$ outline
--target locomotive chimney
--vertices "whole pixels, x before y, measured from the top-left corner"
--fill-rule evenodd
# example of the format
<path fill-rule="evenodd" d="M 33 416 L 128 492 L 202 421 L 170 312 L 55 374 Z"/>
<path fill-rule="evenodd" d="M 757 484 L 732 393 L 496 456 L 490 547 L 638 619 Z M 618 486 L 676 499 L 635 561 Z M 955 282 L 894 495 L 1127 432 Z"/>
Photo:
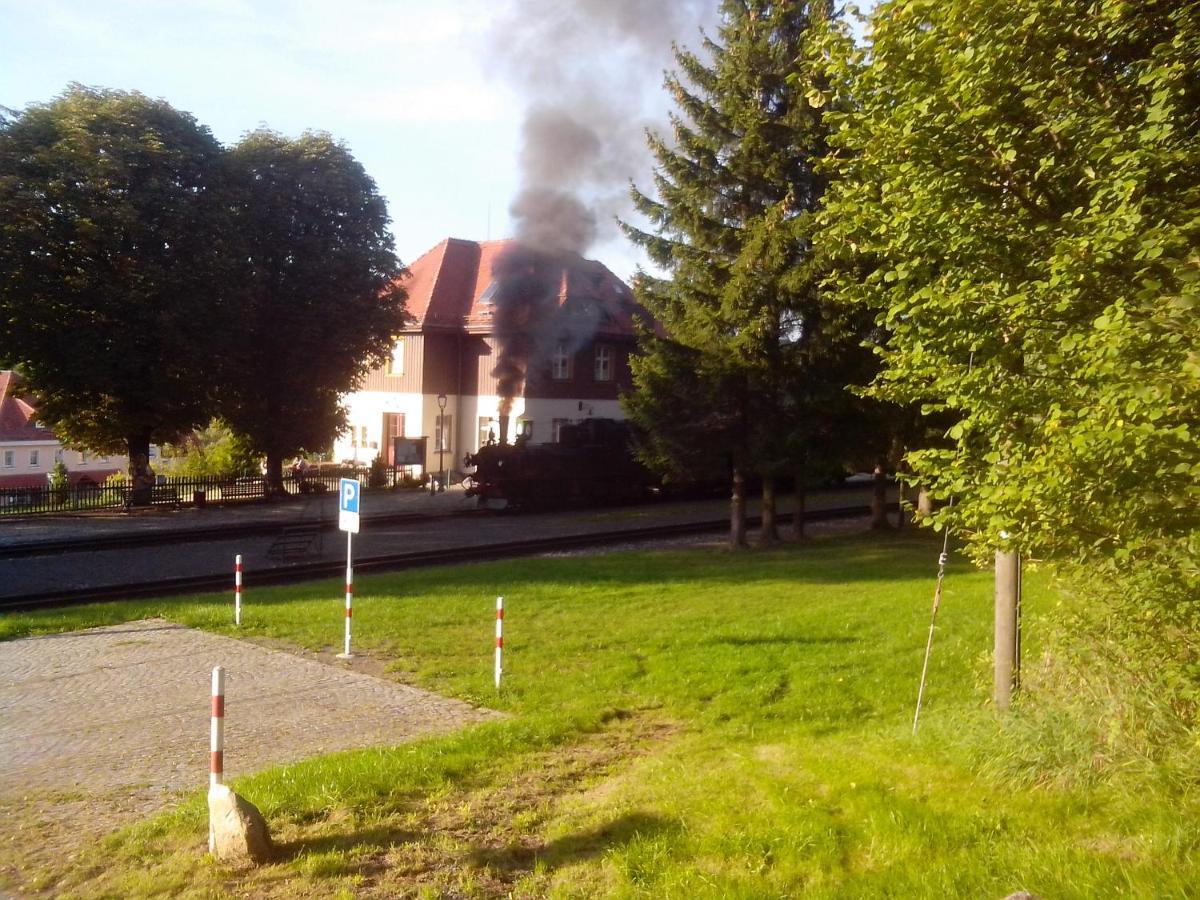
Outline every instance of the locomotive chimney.
<path fill-rule="evenodd" d="M 508 443 L 508 432 L 510 416 L 506 414 L 501 414 L 499 417 L 499 443 L 503 445 Z"/>

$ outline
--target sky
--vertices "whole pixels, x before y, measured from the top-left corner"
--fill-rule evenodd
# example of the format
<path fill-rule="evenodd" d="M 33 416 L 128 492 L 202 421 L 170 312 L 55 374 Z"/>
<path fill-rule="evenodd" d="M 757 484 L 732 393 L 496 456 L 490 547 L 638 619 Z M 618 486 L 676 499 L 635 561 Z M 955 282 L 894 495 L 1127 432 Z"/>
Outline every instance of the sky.
<path fill-rule="evenodd" d="M 409 263 L 448 236 L 476 240 L 530 236 L 529 218 L 512 217 L 510 206 L 538 211 L 545 234 L 579 235 L 543 212 L 570 209 L 537 191 L 558 184 L 583 200 L 597 227 L 583 229 L 583 251 L 626 279 L 649 261 L 615 228 L 614 216 L 636 220 L 628 202 L 628 183 L 650 190 L 652 161 L 645 147 L 644 129 L 666 134 L 670 103 L 662 85 L 664 69 L 673 68 L 671 42 L 698 49 L 702 26 L 712 31 L 719 0 L 0 0 L 0 106 L 15 110 L 51 100 L 72 82 L 157 96 L 192 115 L 226 145 L 262 126 L 293 137 L 307 130 L 326 131 L 347 145 L 387 199 L 397 251 Z"/>
<path fill-rule="evenodd" d="M 447 236 L 478 240 L 511 236 L 514 228 L 507 209 L 520 187 L 521 125 L 540 78 L 547 86 L 566 77 L 557 67 L 517 74 L 521 63 L 497 48 L 498 22 L 513 23 L 529 0 L 145 0 L 0 0 L 0 105 L 16 110 L 51 99 L 72 83 L 143 92 L 190 113 L 227 145 L 262 124 L 290 136 L 311 129 L 327 131 L 346 144 L 387 197 L 398 254 L 408 263 Z M 670 48 L 660 39 L 662 59 L 654 74 L 620 99 L 640 121 L 660 121 L 667 107 L 660 76 Z M 607 263 L 619 276 L 629 277 L 642 257 L 609 227 L 586 254 Z M 587 65 L 594 91 L 609 78 L 617 85 L 628 68 L 628 53 L 599 51 Z M 695 45 L 698 35 L 694 18 L 680 41 Z M 627 7 L 661 0 L 624 0 Z"/>

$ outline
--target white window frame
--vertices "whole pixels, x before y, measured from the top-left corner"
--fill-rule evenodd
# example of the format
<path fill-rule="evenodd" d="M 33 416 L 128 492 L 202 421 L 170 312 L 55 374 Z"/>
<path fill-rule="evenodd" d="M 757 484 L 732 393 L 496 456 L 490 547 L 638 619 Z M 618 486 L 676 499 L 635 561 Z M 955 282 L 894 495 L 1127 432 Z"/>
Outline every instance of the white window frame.
<path fill-rule="evenodd" d="M 573 373 L 573 354 L 569 353 L 565 342 L 557 342 L 552 359 L 551 374 L 552 379 L 558 381 L 571 380 Z"/>
<path fill-rule="evenodd" d="M 391 354 L 387 363 L 386 374 L 390 376 L 404 376 L 405 354 L 405 342 L 403 338 L 399 338 L 393 346 Z"/>
<path fill-rule="evenodd" d="M 440 414 L 440 424 L 437 417 L 435 417 L 435 438 L 433 452 L 450 452 L 451 448 L 451 442 L 450 437 L 452 430 L 453 416 L 449 414 Z"/>
<path fill-rule="evenodd" d="M 561 443 L 561 433 L 563 428 L 574 423 L 574 420 L 570 418 L 555 418 L 552 422 L 552 439 L 554 443 Z"/>
<path fill-rule="evenodd" d="M 614 355 L 612 345 L 598 344 L 595 346 L 594 365 L 594 381 L 599 382 L 608 382 L 613 380 L 613 363 Z"/>
<path fill-rule="evenodd" d="M 486 445 L 488 439 L 489 433 L 496 437 L 498 425 L 496 421 L 493 417 L 487 416 L 480 416 L 478 419 L 478 444 L 481 448 Z"/>
<path fill-rule="evenodd" d="M 15 465 L 15 452 L 12 450 L 5 450 L 3 457 L 3 468 L 13 468 Z"/>
<path fill-rule="evenodd" d="M 29 468 L 40 468 L 40 449 L 31 449 L 29 452 Z"/>

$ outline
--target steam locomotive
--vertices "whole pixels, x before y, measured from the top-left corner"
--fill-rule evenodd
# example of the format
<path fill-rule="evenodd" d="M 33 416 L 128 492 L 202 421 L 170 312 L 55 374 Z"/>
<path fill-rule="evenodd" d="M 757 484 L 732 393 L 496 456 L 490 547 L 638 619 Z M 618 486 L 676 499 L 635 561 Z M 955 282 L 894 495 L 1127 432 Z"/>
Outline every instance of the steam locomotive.
<path fill-rule="evenodd" d="M 467 496 L 477 496 L 481 506 L 519 510 L 590 506 L 612 503 L 633 502 L 652 496 L 658 488 L 659 480 L 635 459 L 630 445 L 631 431 L 626 423 L 610 419 L 586 419 L 578 424 L 562 426 L 558 443 L 532 443 L 522 437 L 512 444 L 506 442 L 506 422 L 501 418 L 501 442 L 485 444 L 477 453 L 466 455 L 464 464 L 476 470 L 467 481 Z"/>

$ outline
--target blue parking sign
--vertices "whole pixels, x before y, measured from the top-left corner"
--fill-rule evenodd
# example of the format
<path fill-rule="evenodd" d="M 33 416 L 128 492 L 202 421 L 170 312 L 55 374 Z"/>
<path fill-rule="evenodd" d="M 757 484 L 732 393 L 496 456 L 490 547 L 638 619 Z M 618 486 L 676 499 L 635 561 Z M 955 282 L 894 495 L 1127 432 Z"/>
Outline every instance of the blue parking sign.
<path fill-rule="evenodd" d="M 361 486 L 356 479 L 341 478 L 339 482 L 339 530 L 355 533 L 359 533 L 359 521 Z"/>

